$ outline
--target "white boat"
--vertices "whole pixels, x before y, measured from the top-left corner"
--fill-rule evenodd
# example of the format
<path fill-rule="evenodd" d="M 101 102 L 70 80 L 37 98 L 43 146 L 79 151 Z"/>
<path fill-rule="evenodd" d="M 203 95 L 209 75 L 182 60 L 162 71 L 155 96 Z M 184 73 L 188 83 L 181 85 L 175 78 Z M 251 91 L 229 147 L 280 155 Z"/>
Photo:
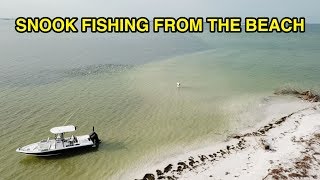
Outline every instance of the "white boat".
<path fill-rule="evenodd" d="M 46 139 L 36 143 L 30 144 L 20 148 L 16 149 L 16 152 L 23 153 L 27 155 L 40 156 L 49 156 L 62 154 L 67 153 L 71 153 L 75 151 L 87 149 L 97 148 L 98 147 L 100 142 L 101 142 L 97 135 L 94 131 L 93 127 L 93 132 L 88 135 L 75 136 L 73 135 L 70 137 L 64 137 L 65 133 L 73 132 L 76 131 L 76 126 L 70 125 L 67 126 L 55 127 L 51 129 L 49 131 L 55 135 L 54 139 L 50 139 L 49 137 Z"/>

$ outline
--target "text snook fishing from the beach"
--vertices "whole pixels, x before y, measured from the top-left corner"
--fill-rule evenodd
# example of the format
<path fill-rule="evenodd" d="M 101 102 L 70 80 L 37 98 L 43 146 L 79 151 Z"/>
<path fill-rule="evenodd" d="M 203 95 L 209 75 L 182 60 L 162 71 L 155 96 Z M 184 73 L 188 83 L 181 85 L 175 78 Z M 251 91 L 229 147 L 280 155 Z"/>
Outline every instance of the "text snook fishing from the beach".
<path fill-rule="evenodd" d="M 209 32 L 212 33 L 218 32 L 219 33 L 225 32 L 226 33 L 239 33 L 243 31 L 252 33 L 253 32 L 275 32 L 279 33 L 282 32 L 286 33 L 293 32 L 305 32 L 305 18 L 303 17 L 298 18 L 296 17 L 291 18 L 287 17 L 281 19 L 274 17 L 270 18 L 266 17 L 246 17 L 244 21 L 239 17 L 206 17 L 205 19 L 202 17 L 188 17 L 190 18 L 182 17 L 177 18 L 171 17 L 154 17 L 150 23 L 149 18 L 143 17 L 82 17 L 80 21 L 80 32 L 85 33 L 89 32 L 96 33 L 137 33 L 135 32 L 143 33 L 147 33 L 151 31 L 155 32 L 176 33 L 176 32 L 183 33 L 189 32 L 194 33 L 202 33 L 205 29 L 205 24 L 209 26 Z M 37 17 L 31 18 L 18 17 L 15 22 L 15 30 L 20 33 L 36 33 L 40 32 L 44 33 L 53 32 L 58 33 L 65 32 L 69 33 L 70 32 L 75 33 L 79 32 L 77 25 L 78 19 L 77 17 L 68 17 L 64 18 L 60 17 L 56 17 L 52 19 L 48 17 L 43 17 L 41 18 Z"/>

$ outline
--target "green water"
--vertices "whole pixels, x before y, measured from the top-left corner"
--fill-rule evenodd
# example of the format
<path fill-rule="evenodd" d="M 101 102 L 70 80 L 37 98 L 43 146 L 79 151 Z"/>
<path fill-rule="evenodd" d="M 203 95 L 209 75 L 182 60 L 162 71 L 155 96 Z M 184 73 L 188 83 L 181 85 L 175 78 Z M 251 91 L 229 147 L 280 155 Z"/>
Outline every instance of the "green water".
<path fill-rule="evenodd" d="M 276 89 L 288 86 L 320 90 L 319 80 L 320 64 L 319 58 L 320 40 L 319 25 L 308 25 L 307 33 L 301 34 L 132 34 L 101 34 L 97 35 L 83 34 L 18 34 L 13 31 L 11 21 L 0 22 L 0 125 L 1 149 L 0 179 L 127 179 L 124 175 L 133 168 L 138 168 L 151 161 L 161 161 L 162 158 L 178 152 L 185 148 L 192 148 L 204 145 L 208 139 L 219 140 L 229 133 L 255 123 L 259 121 L 259 104 Z M 62 125 L 66 122 L 78 126 L 78 135 L 87 134 L 93 125 L 103 142 L 97 151 L 74 156 L 46 159 L 26 156 L 14 152 L 16 148 L 51 136 L 48 130 L 52 127 Z M 176 81 L 181 82 L 182 88 L 176 88 Z"/>

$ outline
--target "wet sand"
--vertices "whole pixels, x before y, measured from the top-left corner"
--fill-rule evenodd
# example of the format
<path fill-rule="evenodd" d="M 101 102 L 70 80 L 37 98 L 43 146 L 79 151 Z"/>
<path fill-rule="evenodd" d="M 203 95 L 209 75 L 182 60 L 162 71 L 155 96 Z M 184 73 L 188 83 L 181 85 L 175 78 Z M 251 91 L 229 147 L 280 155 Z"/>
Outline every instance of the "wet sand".
<path fill-rule="evenodd" d="M 226 141 L 199 150 L 187 152 L 183 154 L 169 159 L 165 159 L 160 163 L 149 166 L 150 168 L 135 171 L 133 179 L 153 180 L 154 179 L 183 179 L 187 180 L 208 179 L 292 179 L 296 178 L 315 179 L 320 178 L 320 104 L 316 102 L 303 101 L 300 100 L 295 103 L 280 103 L 272 106 L 269 110 L 270 116 L 254 127 L 230 136 Z"/>

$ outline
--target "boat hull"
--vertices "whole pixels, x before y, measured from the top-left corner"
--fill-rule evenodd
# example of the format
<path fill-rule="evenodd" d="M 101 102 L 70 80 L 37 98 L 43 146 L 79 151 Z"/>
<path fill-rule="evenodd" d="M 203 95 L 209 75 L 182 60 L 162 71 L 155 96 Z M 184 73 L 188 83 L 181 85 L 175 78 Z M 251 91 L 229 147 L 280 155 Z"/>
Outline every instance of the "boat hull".
<path fill-rule="evenodd" d="M 85 152 L 87 152 L 91 150 L 96 150 L 98 146 L 92 145 L 87 145 L 85 146 L 79 146 L 71 148 L 61 149 L 53 150 L 49 151 L 35 152 L 21 152 L 20 150 L 20 153 L 22 153 L 26 155 L 33 156 L 52 156 L 74 154 Z M 17 151 L 19 152 L 18 149 Z"/>
<path fill-rule="evenodd" d="M 22 153 L 26 155 L 35 156 L 53 156 L 65 154 L 75 154 L 78 152 L 86 151 L 98 148 L 99 145 L 101 141 L 98 137 L 98 136 L 94 131 L 88 135 L 74 136 L 64 138 L 63 133 L 64 132 L 68 130 L 68 132 L 72 130 L 74 131 L 72 128 L 76 129 L 72 126 L 61 126 L 63 127 L 58 127 L 51 129 L 53 132 L 57 133 L 55 139 L 52 139 L 42 140 L 36 143 L 30 144 L 26 146 L 16 149 L 16 152 Z"/>

